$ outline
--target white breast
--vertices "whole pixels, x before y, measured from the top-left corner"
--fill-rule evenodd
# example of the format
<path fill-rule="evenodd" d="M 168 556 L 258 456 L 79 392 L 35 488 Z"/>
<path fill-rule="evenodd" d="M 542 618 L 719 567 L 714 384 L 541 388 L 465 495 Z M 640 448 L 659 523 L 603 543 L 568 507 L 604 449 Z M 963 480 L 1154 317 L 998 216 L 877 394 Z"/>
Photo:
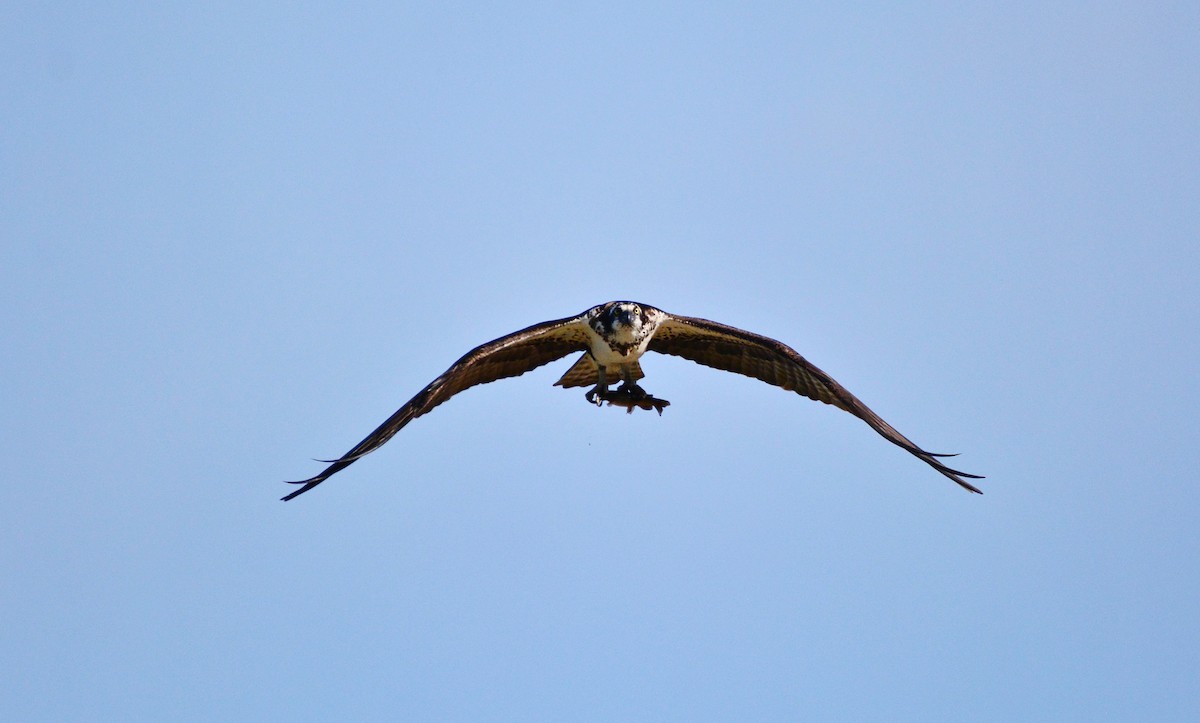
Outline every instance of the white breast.
<path fill-rule="evenodd" d="M 612 367 L 634 362 L 645 352 L 650 340 L 650 334 L 643 338 L 640 343 L 629 349 L 628 355 L 623 355 L 610 347 L 606 340 L 589 327 L 587 330 L 591 352 L 597 362 L 607 367 Z"/>

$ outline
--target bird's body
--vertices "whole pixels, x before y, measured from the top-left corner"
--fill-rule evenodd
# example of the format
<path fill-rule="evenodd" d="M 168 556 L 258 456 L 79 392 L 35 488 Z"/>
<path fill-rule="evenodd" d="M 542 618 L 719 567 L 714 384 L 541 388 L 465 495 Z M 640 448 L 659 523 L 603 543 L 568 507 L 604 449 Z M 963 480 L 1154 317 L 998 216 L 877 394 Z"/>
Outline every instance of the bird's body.
<path fill-rule="evenodd" d="M 645 376 L 638 360 L 648 351 L 679 356 L 713 368 L 746 375 L 834 406 L 856 415 L 888 440 L 905 449 L 969 491 L 981 492 L 963 478 L 980 478 L 948 467 L 936 458 L 948 456 L 925 451 L 907 439 L 833 379 L 781 342 L 733 327 L 693 317 L 674 316 L 650 306 L 625 300 L 598 305 L 580 315 L 534 325 L 482 345 L 467 353 L 368 436 L 315 477 L 295 483 L 304 486 L 282 499 L 288 500 L 312 488 L 340 470 L 384 444 L 407 423 L 469 387 L 521 374 L 578 351 L 583 354 L 555 384 L 562 387 L 593 386 L 585 395 L 589 402 L 625 407 L 631 414 L 634 408 L 661 411 L 670 403 L 647 394 L 636 382 Z M 609 384 L 620 383 L 614 391 Z"/>

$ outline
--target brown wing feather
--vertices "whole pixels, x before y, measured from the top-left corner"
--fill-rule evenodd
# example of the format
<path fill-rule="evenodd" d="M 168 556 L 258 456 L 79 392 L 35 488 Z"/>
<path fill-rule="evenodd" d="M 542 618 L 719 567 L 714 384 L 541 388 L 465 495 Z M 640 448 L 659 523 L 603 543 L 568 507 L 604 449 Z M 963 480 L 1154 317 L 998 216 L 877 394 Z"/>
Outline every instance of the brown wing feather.
<path fill-rule="evenodd" d="M 427 413 L 456 394 L 470 387 L 510 377 L 518 376 L 573 352 L 587 349 L 587 336 L 580 316 L 535 325 L 476 347 L 457 361 L 444 373 L 428 385 L 365 438 L 337 460 L 328 460 L 329 466 L 319 474 L 309 479 L 290 483 L 304 486 L 281 499 L 289 500 L 311 489 L 350 464 L 380 447 L 412 420 Z"/>
<path fill-rule="evenodd" d="M 982 477 L 951 469 L 935 458 L 945 455 L 925 451 L 903 435 L 827 374 L 809 362 L 793 349 L 776 340 L 734 327 L 698 318 L 671 316 L 657 331 L 649 346 L 650 351 L 679 356 L 704 365 L 749 376 L 818 401 L 833 405 L 860 418 L 886 439 L 908 451 L 966 489 L 978 493 L 982 492 L 962 478 L 982 479 Z"/>

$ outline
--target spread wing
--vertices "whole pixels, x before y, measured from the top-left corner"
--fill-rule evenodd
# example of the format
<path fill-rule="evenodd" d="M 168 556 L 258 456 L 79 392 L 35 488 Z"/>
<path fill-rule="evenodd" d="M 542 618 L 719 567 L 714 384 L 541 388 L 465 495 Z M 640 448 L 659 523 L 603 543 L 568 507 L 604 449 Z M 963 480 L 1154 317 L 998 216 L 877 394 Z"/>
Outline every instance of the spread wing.
<path fill-rule="evenodd" d="M 954 470 L 939 461 L 936 457 L 954 456 L 927 452 L 909 440 L 828 375 L 785 344 L 773 339 L 733 327 L 698 318 L 670 316 L 658 329 L 648 347 L 650 351 L 679 356 L 710 367 L 746 375 L 834 406 L 860 418 L 886 439 L 908 451 L 967 490 L 977 493 L 982 492 L 963 478 L 978 479 L 983 477 Z"/>
<path fill-rule="evenodd" d="M 332 475 L 380 447 L 412 420 L 427 413 L 456 394 L 470 387 L 522 374 L 574 352 L 587 350 L 588 346 L 584 317 L 579 316 L 538 324 L 479 346 L 467 353 L 392 415 L 369 435 L 338 459 L 332 460 L 326 469 L 312 478 L 290 483 L 304 486 L 281 499 L 289 500 L 313 488 Z"/>

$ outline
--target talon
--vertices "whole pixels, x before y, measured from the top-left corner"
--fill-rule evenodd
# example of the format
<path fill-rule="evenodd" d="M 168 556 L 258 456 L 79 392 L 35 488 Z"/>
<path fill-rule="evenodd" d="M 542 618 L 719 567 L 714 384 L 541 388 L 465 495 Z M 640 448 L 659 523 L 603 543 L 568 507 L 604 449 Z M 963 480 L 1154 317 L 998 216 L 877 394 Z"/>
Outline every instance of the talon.
<path fill-rule="evenodd" d="M 614 392 L 601 386 L 597 386 L 585 393 L 585 399 L 589 402 L 598 406 L 602 406 L 606 401 L 610 401 L 614 397 Z"/>
<path fill-rule="evenodd" d="M 639 400 L 651 398 L 649 394 L 637 384 L 631 383 L 623 383 L 617 391 L 632 400 Z"/>

